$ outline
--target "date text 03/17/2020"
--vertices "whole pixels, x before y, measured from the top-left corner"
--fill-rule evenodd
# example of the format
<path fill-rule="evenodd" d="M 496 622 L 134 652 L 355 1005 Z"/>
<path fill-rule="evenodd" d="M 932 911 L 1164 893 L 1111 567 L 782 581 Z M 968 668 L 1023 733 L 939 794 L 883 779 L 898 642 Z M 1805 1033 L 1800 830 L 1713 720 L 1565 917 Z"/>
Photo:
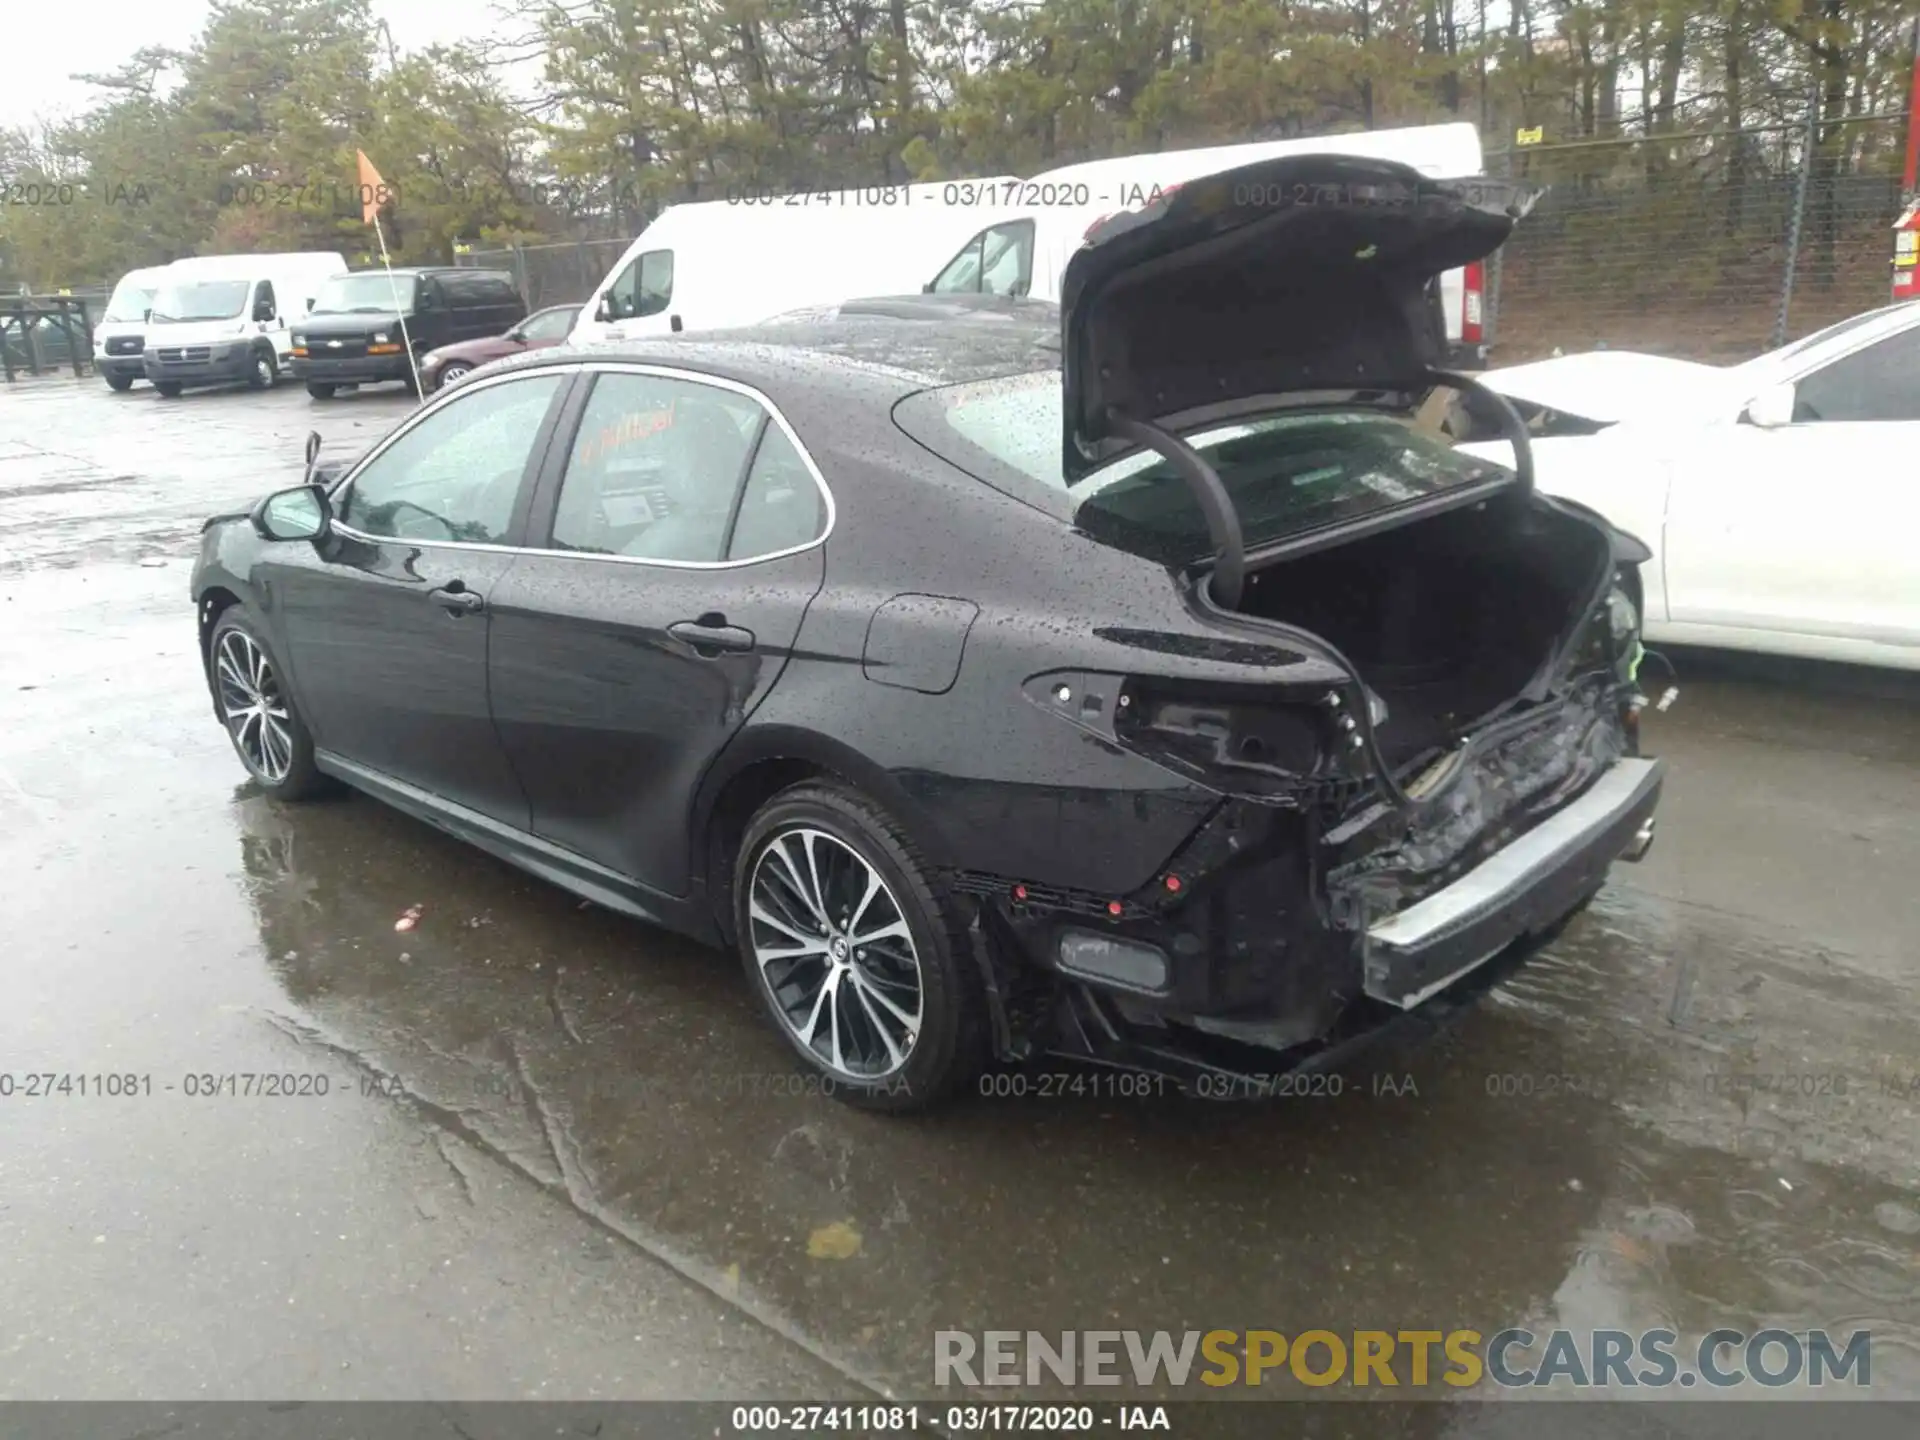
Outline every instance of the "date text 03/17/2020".
<path fill-rule="evenodd" d="M 844 1434 L 869 1436 L 926 1432 L 953 1435 L 1020 1433 L 1029 1434 L 1083 1434 L 1101 1431 L 1137 1431 L 1171 1433 L 1175 1430 L 1165 1406 L 1146 1404 L 940 1404 L 858 1405 L 792 1404 L 734 1406 L 730 1415 L 730 1434 Z"/>

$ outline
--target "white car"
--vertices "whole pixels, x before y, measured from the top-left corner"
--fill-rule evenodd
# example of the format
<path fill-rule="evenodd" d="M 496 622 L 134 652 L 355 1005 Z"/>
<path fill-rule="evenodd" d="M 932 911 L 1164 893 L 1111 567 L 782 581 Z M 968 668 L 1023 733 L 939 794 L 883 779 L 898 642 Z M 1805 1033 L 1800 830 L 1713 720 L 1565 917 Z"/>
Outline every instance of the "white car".
<path fill-rule="evenodd" d="M 1586 504 L 1646 542 L 1656 557 L 1643 567 L 1646 639 L 1920 670 L 1920 301 L 1863 313 L 1747 363 L 1721 367 L 1624 352 L 1593 352 L 1486 372 L 1481 383 L 1513 399 L 1532 429 L 1536 483 L 1542 491 Z M 1505 441 L 1480 441 L 1459 448 L 1508 462 L 1513 454 Z"/>

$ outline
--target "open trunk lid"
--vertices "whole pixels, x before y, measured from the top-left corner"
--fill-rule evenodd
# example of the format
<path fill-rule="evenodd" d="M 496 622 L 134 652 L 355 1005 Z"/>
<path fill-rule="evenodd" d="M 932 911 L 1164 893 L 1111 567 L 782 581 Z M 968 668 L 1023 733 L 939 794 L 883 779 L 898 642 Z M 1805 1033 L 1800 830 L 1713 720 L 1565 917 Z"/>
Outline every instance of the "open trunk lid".
<path fill-rule="evenodd" d="M 1272 159 L 1192 181 L 1142 210 L 1118 214 L 1095 227 L 1067 266 L 1062 288 L 1064 423 L 1063 472 L 1071 485 L 1143 442 L 1135 426 L 1142 421 L 1170 432 L 1271 407 L 1282 397 L 1310 392 L 1419 391 L 1446 358 L 1447 338 L 1434 280 L 1497 249 L 1539 195 L 1539 188 L 1498 180 L 1435 181 L 1403 163 L 1318 153 Z"/>
<path fill-rule="evenodd" d="M 1531 494 L 1526 428 L 1503 397 L 1483 394 L 1515 448 L 1518 475 L 1462 476 L 1451 486 L 1411 484 L 1446 460 L 1415 454 L 1404 476 L 1372 471 L 1358 483 L 1382 495 L 1380 505 L 1263 547 L 1250 574 L 1240 514 L 1221 474 L 1236 458 L 1218 442 L 1220 429 L 1289 412 L 1406 409 L 1433 386 L 1448 352 L 1436 277 L 1491 254 L 1538 199 L 1539 188 L 1502 181 L 1433 181 L 1402 164 L 1344 155 L 1277 158 L 1193 182 L 1149 207 L 1099 225 L 1068 266 L 1062 292 L 1063 475 L 1099 495 L 1099 474 L 1133 451 L 1157 451 L 1166 485 L 1185 484 L 1205 514 L 1214 549 L 1198 599 L 1222 629 L 1286 635 L 1351 678 L 1314 701 L 1335 747 L 1313 770 L 1318 789 L 1343 778 L 1371 783 L 1383 804 L 1342 806 L 1341 863 L 1365 862 L 1370 887 L 1417 891 L 1514 816 L 1519 797 L 1565 796 L 1622 753 L 1615 696 L 1623 685 L 1607 598 L 1618 563 L 1636 558 L 1598 519 Z M 1155 715 L 1177 736 L 1192 702 L 1180 696 L 1135 708 L 1144 744 L 1160 744 Z M 1243 770 L 1244 741 L 1231 718 L 1208 722 Z M 1278 701 L 1250 690 L 1233 703 L 1255 710 Z M 1222 757 L 1201 767 L 1224 778 Z M 1313 480 L 1333 464 L 1314 459 Z"/>

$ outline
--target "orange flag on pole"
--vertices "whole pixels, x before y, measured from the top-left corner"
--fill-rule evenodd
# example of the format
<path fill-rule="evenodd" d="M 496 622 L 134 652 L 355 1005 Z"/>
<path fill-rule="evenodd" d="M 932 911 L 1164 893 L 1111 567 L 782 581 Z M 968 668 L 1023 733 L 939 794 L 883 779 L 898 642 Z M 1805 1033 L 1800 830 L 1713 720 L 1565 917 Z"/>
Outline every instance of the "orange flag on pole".
<path fill-rule="evenodd" d="M 362 199 L 363 223 L 374 224 L 379 209 L 386 196 L 385 182 L 363 151 L 357 151 L 358 175 Z"/>

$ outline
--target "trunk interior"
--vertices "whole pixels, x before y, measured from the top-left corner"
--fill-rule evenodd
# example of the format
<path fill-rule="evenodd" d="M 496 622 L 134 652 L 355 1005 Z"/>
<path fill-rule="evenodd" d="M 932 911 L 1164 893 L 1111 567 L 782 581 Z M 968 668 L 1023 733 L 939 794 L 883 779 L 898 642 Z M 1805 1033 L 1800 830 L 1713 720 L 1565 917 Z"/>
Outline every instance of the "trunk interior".
<path fill-rule="evenodd" d="M 1590 524 L 1537 506 L 1526 497 L 1510 497 L 1400 527 L 1293 559 L 1280 559 L 1248 575 L 1240 611 L 1314 632 L 1340 649 L 1388 709 L 1375 732 L 1385 759 L 1395 770 L 1453 738 L 1522 689 L 1581 615 L 1607 555 L 1607 540 Z"/>

